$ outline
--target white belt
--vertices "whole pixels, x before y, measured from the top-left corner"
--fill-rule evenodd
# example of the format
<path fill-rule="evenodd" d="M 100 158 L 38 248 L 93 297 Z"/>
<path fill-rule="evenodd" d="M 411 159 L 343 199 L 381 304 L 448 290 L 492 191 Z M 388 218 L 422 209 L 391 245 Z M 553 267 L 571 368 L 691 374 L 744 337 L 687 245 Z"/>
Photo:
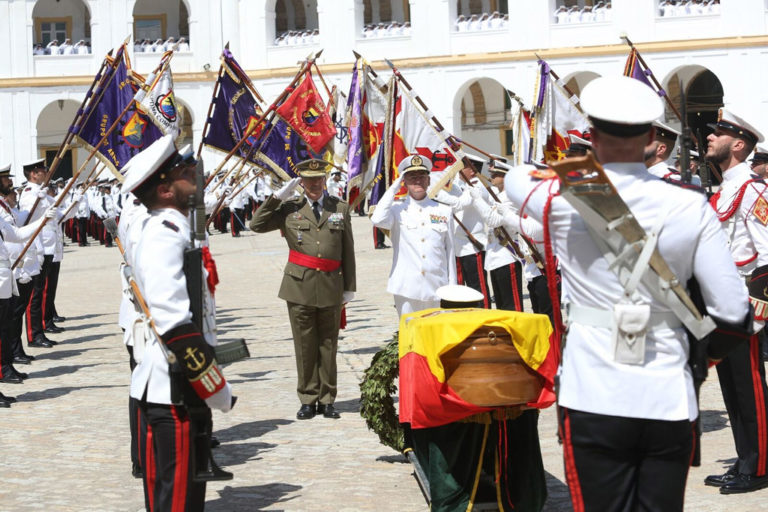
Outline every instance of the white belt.
<path fill-rule="evenodd" d="M 567 314 L 568 324 L 575 323 L 595 327 L 612 329 L 614 323 L 613 311 L 571 304 L 567 305 Z M 648 330 L 667 329 L 679 328 L 683 326 L 682 322 L 671 312 L 666 313 L 651 313 L 648 325 Z"/>

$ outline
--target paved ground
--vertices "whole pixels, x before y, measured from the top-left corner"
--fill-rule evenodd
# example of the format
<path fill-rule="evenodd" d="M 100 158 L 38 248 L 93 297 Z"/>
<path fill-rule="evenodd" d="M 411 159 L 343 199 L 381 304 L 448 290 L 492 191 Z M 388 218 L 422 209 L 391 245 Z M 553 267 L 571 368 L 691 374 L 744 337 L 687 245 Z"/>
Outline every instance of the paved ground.
<path fill-rule="evenodd" d="M 224 445 L 216 451 L 217 461 L 236 474 L 233 481 L 208 485 L 207 510 L 227 512 L 260 510 L 331 511 L 422 511 L 427 509 L 410 467 L 397 453 L 381 445 L 358 414 L 359 382 L 373 354 L 390 338 L 397 321 L 385 288 L 392 251 L 372 249 L 370 226 L 366 219 L 354 218 L 358 263 L 358 295 L 349 309 L 349 323 L 338 348 L 340 420 L 296 421 L 295 369 L 286 309 L 277 292 L 287 251 L 278 234 L 212 237 L 212 247 L 222 279 L 217 294 L 221 339 L 246 338 L 253 358 L 226 367 L 225 372 L 240 399 L 232 413 L 214 415 L 216 433 Z M 119 300 L 118 251 L 93 245 L 86 248 L 68 247 L 62 269 L 58 309 L 68 317 L 65 333 L 52 337 L 62 343 L 52 349 L 29 350 L 39 359 L 26 368 L 32 377 L 23 385 L 0 385 L 1 392 L 19 397 L 19 403 L 0 411 L 0 511 L 135 511 L 143 509 L 141 482 L 130 477 L 127 407 L 129 368 L 116 321 Z M 720 471 L 733 455 L 731 435 L 715 375 L 703 388 L 704 443 L 702 467 L 691 469 L 685 508 L 692 511 L 768 510 L 768 490 L 741 496 L 724 496 L 702 484 L 705 475 Z M 549 487 L 548 511 L 570 510 L 556 431 L 553 409 L 541 415 L 540 434 Z"/>

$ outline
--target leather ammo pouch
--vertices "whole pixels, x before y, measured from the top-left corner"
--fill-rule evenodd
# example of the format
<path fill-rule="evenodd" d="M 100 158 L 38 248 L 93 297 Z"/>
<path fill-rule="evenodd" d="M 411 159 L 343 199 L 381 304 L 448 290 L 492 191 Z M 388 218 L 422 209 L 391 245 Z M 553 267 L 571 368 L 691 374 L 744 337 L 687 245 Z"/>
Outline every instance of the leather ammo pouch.
<path fill-rule="evenodd" d="M 176 357 L 176 363 L 170 363 L 169 372 L 172 378 L 172 400 L 174 398 L 173 382 L 181 379 L 179 395 L 187 405 L 197 404 L 215 394 L 226 386 L 226 381 L 216 362 L 213 348 L 205 340 L 202 335 L 194 324 L 188 323 L 174 328 L 161 336 L 166 345 Z"/>
<path fill-rule="evenodd" d="M 619 303 L 614 306 L 613 314 L 612 335 L 615 362 L 626 364 L 643 364 L 645 359 L 646 336 L 650 317 L 650 304 Z"/>

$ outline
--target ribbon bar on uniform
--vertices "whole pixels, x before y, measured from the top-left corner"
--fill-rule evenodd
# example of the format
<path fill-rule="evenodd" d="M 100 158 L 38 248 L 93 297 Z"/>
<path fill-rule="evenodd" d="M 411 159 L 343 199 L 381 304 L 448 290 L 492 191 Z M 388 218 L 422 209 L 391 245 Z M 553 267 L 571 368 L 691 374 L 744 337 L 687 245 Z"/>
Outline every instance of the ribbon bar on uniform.
<path fill-rule="evenodd" d="M 336 260 L 316 257 L 298 252 L 294 250 L 289 250 L 289 262 L 305 267 L 327 272 L 333 271 L 339 268 L 341 264 L 341 260 Z"/>

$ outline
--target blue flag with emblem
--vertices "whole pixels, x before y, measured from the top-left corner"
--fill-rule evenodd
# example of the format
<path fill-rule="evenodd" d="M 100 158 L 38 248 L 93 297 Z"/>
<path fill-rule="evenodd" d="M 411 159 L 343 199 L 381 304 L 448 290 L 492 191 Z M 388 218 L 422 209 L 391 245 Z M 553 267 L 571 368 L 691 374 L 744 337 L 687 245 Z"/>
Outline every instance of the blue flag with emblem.
<path fill-rule="evenodd" d="M 89 105 L 89 112 L 76 135 L 89 150 L 98 147 L 96 156 L 114 172 L 119 172 L 130 159 L 162 136 L 161 130 L 140 111 L 133 99 L 138 87 L 125 59 L 124 47 L 121 47 L 104 76 L 96 101 Z M 116 126 L 109 132 L 116 119 Z"/>

